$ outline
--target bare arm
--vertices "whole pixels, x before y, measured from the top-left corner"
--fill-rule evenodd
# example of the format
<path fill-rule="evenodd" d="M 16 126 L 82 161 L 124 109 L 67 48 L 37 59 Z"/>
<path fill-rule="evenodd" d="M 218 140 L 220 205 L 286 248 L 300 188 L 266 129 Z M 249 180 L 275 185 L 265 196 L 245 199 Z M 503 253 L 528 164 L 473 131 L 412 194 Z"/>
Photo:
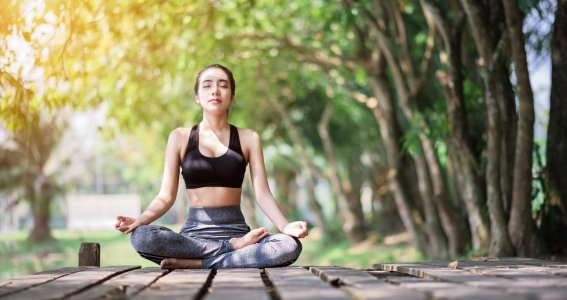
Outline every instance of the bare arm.
<path fill-rule="evenodd" d="M 289 223 L 287 219 L 283 215 L 269 187 L 266 174 L 261 141 L 259 135 L 253 131 L 249 131 L 247 135 L 247 142 L 249 146 L 249 159 L 252 183 L 256 201 L 262 210 L 274 224 L 278 228 L 280 232 L 297 237 L 303 237 L 307 235 L 307 228 L 306 223 L 302 221 Z"/>
<path fill-rule="evenodd" d="M 182 141 L 184 136 L 180 129 L 175 129 L 170 133 L 167 144 L 165 155 L 165 161 L 161 187 L 159 193 L 151 202 L 141 215 L 136 219 L 130 217 L 118 216 L 117 218 L 116 229 L 125 233 L 129 233 L 134 230 L 137 226 L 151 223 L 163 215 L 171 208 L 175 201 L 177 195 L 179 175 L 180 160 L 180 156 Z"/>

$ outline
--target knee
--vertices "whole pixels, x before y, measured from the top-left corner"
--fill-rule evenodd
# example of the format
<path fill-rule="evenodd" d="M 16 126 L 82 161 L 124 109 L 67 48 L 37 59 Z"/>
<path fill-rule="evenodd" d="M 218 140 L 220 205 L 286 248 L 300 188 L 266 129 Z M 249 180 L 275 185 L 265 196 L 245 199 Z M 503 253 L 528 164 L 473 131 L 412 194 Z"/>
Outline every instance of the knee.
<path fill-rule="evenodd" d="M 278 240 L 279 240 L 284 251 L 284 257 L 290 261 L 294 261 L 298 258 L 302 251 L 302 245 L 298 238 L 293 237 L 285 234 L 278 234 Z"/>
<path fill-rule="evenodd" d="M 149 253 L 148 248 L 152 244 L 151 242 L 152 232 L 153 230 L 150 225 L 139 225 L 131 234 L 130 241 L 134 249 L 139 252 Z"/>

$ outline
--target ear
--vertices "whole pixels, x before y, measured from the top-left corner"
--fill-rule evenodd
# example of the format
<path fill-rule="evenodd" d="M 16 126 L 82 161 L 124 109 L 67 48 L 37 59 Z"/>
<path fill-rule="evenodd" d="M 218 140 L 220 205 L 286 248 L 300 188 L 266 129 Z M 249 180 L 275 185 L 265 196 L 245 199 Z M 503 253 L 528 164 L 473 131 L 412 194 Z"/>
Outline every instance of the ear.
<path fill-rule="evenodd" d="M 199 104 L 200 102 L 199 97 L 197 96 L 195 96 L 195 102 Z"/>

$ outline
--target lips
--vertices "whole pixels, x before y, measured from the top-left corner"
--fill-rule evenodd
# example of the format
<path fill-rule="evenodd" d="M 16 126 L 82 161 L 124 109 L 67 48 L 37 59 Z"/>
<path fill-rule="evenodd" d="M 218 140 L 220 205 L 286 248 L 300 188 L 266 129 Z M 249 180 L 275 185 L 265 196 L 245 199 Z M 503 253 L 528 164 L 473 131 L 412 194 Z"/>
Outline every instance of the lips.
<path fill-rule="evenodd" d="M 214 104 L 222 102 L 221 101 L 221 100 L 217 98 L 213 98 L 208 101 L 210 103 L 214 103 Z"/>

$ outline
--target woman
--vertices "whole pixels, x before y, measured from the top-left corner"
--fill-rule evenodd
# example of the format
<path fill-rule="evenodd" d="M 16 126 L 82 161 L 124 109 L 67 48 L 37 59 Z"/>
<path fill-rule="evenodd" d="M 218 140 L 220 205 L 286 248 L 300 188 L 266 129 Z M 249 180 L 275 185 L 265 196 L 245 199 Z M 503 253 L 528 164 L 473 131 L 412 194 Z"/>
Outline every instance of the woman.
<path fill-rule="evenodd" d="M 191 128 L 177 128 L 170 133 L 166 150 L 164 171 L 160 192 L 138 218 L 118 216 L 115 228 L 123 233 L 132 233 L 131 242 L 136 251 L 143 257 L 159 264 L 163 268 L 257 268 L 283 266 L 293 263 L 298 257 L 302 248 L 298 238 L 304 238 L 308 233 L 306 223 L 302 221 L 288 222 L 281 212 L 268 186 L 260 138 L 257 133 L 249 129 L 239 129 L 228 123 L 228 111 L 234 97 L 236 87 L 232 72 L 224 66 L 216 64 L 205 68 L 198 74 L 195 84 L 195 100 L 203 108 L 202 121 Z M 256 201 L 264 212 L 282 233 L 270 234 L 265 227 L 252 230 L 246 225 L 240 209 L 241 188 L 247 164 L 251 165 L 250 172 Z M 162 226 L 149 225 L 172 207 L 176 197 L 180 167 L 191 205 L 187 221 L 178 234 Z"/>

